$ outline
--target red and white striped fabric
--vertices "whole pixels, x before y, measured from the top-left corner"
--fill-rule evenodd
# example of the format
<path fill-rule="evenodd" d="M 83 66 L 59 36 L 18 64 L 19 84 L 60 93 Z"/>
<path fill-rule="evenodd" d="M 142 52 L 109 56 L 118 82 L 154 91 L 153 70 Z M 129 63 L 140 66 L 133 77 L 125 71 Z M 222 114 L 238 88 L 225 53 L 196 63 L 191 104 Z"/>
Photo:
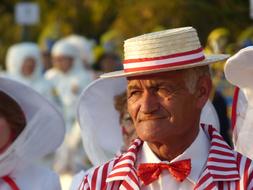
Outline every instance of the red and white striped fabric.
<path fill-rule="evenodd" d="M 237 106 L 239 94 L 240 89 L 238 88 L 240 87 L 235 87 L 234 91 L 233 100 L 232 107 L 231 120 L 231 124 L 233 132 L 236 124 L 237 114 Z"/>
<path fill-rule="evenodd" d="M 164 56 L 150 58 L 130 59 L 124 60 L 123 67 L 124 65 L 124 70 L 126 73 L 129 72 L 141 71 L 157 69 L 165 68 L 183 65 L 195 63 L 202 61 L 205 59 L 205 58 L 202 47 L 194 50 Z"/>
<path fill-rule="evenodd" d="M 200 177 L 194 189 L 197 190 L 246 190 L 253 190 L 253 164 L 251 160 L 234 151 L 229 147 L 215 128 L 210 125 L 200 124 L 210 139 L 211 145 L 205 170 Z M 79 190 L 114 190 L 118 189 L 123 190 L 141 190 L 140 182 L 137 176 L 136 170 L 134 166 L 139 148 L 141 147 L 142 143 L 141 139 L 136 139 L 125 154 L 95 169 L 85 177 L 80 185 Z"/>
<path fill-rule="evenodd" d="M 11 189 L 12 190 L 20 190 L 16 183 L 15 182 L 12 178 L 8 176 L 5 176 L 1 178 Z"/>

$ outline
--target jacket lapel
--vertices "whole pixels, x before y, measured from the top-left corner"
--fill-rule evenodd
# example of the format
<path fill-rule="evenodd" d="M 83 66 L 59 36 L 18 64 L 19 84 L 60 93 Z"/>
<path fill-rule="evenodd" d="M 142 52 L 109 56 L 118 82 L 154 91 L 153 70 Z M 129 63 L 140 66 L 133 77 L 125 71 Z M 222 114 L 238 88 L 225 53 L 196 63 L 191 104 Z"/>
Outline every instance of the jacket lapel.
<path fill-rule="evenodd" d="M 120 189 L 131 189 L 138 190 L 140 189 L 139 185 L 139 181 L 134 165 L 136 161 L 137 155 L 137 153 L 143 142 L 139 139 L 136 139 L 133 143 L 129 148 L 127 152 L 120 157 L 119 157 L 118 161 L 113 168 L 108 177 L 106 180 L 107 183 L 111 182 L 121 181 L 119 188 Z"/>
<path fill-rule="evenodd" d="M 197 190 L 204 189 L 207 187 L 211 190 L 218 190 L 218 182 L 230 181 L 239 180 L 240 176 L 238 169 L 236 158 L 233 151 L 227 144 L 223 139 L 219 133 L 210 125 L 201 124 L 201 127 L 205 130 L 206 134 L 210 139 L 211 145 L 207 162 L 206 167 L 204 171 L 200 177 L 197 184 L 195 188 Z M 114 166 L 112 170 L 109 174 L 106 180 L 107 183 L 120 182 L 119 189 L 127 189 L 140 190 L 139 181 L 136 170 L 134 166 L 137 157 L 137 153 L 143 142 L 139 139 L 136 139 L 130 147 L 126 153 L 119 157 L 117 162 Z"/>
<path fill-rule="evenodd" d="M 234 154 L 234 152 L 229 146 L 223 139 L 219 133 L 210 125 L 201 124 L 201 126 L 204 130 L 209 138 L 210 138 L 211 144 L 211 145 L 207 162 L 206 167 L 206 168 L 202 174 L 195 188 L 196 189 L 204 189 L 201 187 L 210 187 L 210 189 L 218 189 L 217 185 L 219 181 L 220 182 L 231 181 L 240 180 L 240 176 L 239 172 L 236 158 Z"/>

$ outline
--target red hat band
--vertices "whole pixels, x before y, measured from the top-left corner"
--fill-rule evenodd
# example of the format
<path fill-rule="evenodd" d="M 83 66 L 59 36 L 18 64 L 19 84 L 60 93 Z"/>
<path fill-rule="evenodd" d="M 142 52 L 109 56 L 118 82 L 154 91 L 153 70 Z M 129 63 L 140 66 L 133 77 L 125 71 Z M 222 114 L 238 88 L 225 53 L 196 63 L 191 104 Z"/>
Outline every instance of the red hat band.
<path fill-rule="evenodd" d="M 164 56 L 150 58 L 130 59 L 124 60 L 123 67 L 124 65 L 124 71 L 125 73 L 139 71 L 145 71 L 172 67 L 185 65 L 200 62 L 205 59 L 205 58 L 202 47 L 194 50 L 172 54 Z"/>

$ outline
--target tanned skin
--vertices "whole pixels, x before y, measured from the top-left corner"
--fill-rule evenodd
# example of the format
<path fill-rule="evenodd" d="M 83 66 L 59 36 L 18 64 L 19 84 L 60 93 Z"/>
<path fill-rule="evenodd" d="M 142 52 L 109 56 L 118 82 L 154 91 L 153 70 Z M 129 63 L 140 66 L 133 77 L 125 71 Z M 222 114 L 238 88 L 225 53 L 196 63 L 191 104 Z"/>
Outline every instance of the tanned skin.
<path fill-rule="evenodd" d="M 185 83 L 185 79 L 184 79 L 186 70 L 180 70 L 178 71 L 173 71 L 128 78 L 127 98 L 128 106 L 128 110 L 133 120 L 137 135 L 144 141 L 146 141 L 154 153 L 162 160 L 170 161 L 182 153 L 190 146 L 197 136 L 199 131 L 199 123 L 201 110 L 209 96 L 212 85 L 211 84 L 211 80 L 209 76 L 200 77 L 197 82 L 195 91 L 194 93 L 190 93 Z"/>

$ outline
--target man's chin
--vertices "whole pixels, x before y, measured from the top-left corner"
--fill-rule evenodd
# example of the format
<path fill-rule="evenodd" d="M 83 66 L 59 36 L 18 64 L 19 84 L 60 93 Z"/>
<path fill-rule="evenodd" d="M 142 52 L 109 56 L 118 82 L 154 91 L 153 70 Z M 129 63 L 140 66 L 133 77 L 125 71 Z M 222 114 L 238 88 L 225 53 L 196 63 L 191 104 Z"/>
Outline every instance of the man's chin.
<path fill-rule="evenodd" d="M 157 142 L 155 141 L 159 140 L 160 136 L 159 134 L 156 134 L 152 132 L 145 132 L 147 133 L 142 133 L 138 135 L 141 140 L 148 142 Z"/>
<path fill-rule="evenodd" d="M 170 127 L 167 123 L 156 121 L 149 122 L 145 121 L 147 122 L 142 122 L 137 125 L 136 128 L 137 135 L 140 136 L 138 137 L 144 141 L 151 142 L 155 142 L 159 141 L 161 137 L 165 135 L 164 133 L 171 133 L 169 129 Z"/>
<path fill-rule="evenodd" d="M 150 120 L 142 121 L 136 124 L 136 128 L 138 131 L 138 129 L 142 131 L 145 131 L 150 132 L 148 131 L 154 132 L 158 132 L 167 128 L 167 130 L 170 126 L 169 124 L 168 126 L 168 121 L 164 119 L 158 119 L 160 120 L 156 119 L 158 120 Z"/>

